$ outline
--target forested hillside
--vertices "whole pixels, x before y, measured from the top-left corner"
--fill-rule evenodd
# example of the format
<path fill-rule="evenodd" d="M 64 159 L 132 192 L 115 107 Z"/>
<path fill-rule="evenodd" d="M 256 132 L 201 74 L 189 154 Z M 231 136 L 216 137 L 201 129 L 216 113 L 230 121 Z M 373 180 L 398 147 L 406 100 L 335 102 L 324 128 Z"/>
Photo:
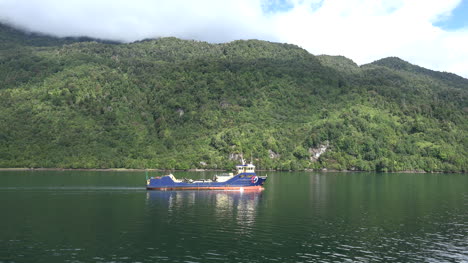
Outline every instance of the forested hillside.
<path fill-rule="evenodd" d="M 468 171 L 468 80 L 453 74 L 432 71 L 408 63 L 397 58 L 386 58 L 361 67 L 345 57 L 315 56 L 297 46 L 253 40 L 216 44 L 168 38 L 155 39 L 127 44 L 112 43 L 85 39 L 60 39 L 34 34 L 26 34 L 0 24 L 0 167 L 119 168 L 156 168 L 179 169 L 202 168 L 232 168 L 239 153 L 254 161 L 259 168 L 288 170 L 323 169 L 379 171 Z"/>

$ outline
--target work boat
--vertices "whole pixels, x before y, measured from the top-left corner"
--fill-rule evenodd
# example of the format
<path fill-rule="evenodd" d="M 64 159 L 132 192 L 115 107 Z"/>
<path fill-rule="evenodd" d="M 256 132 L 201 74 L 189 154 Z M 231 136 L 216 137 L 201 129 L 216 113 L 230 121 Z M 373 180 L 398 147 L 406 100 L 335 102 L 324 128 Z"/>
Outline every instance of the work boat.
<path fill-rule="evenodd" d="M 159 177 L 152 177 L 147 180 L 147 190 L 226 190 L 259 190 L 263 189 L 262 185 L 266 182 L 267 176 L 257 176 L 255 172 L 255 167 L 252 163 L 246 164 L 244 163 L 236 166 L 236 173 L 216 175 L 211 179 L 191 180 L 193 179 L 177 179 L 171 174 Z"/>

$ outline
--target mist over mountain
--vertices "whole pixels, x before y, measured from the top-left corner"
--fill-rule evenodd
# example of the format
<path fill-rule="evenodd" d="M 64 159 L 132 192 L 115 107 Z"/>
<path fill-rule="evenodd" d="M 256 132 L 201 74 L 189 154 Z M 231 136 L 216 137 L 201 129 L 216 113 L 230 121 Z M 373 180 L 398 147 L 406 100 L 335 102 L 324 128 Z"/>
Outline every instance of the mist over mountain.
<path fill-rule="evenodd" d="M 84 38 L 59 38 L 24 32 L 0 24 L 0 160 L 0 167 L 133 168 L 187 169 L 194 168 L 232 168 L 241 153 L 262 169 L 296 170 L 315 169 L 382 171 L 436 171 L 459 172 L 468 170 L 468 104 L 468 80 L 454 74 L 435 71 L 417 66 L 395 57 L 386 58 L 361 66 L 342 56 L 316 56 L 294 45 L 254 40 L 240 40 L 218 45 L 169 37 L 121 44 Z"/>

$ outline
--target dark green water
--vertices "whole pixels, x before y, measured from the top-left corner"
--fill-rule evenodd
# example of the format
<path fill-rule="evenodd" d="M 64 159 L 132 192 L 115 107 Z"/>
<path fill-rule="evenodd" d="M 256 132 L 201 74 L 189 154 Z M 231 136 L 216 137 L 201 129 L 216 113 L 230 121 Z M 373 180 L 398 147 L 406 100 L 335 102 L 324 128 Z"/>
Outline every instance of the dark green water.
<path fill-rule="evenodd" d="M 268 173 L 269 178 L 264 191 L 255 193 L 210 191 L 202 192 L 147 192 L 144 188 L 144 174 L 135 172 L 0 172 L 0 262 L 258 262 L 468 262 L 468 176 L 453 174 L 399 174 L 333 173 L 322 174 L 310 173 Z M 209 178 L 213 173 L 176 173 L 178 177 Z"/>

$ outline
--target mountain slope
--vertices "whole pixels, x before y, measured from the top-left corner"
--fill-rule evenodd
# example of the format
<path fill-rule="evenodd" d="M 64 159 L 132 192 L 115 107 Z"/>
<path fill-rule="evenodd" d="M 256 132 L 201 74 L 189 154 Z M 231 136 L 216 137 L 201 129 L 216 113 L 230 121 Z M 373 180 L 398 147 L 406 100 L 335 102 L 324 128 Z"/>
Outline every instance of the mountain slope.
<path fill-rule="evenodd" d="M 337 169 L 390 171 L 413 170 L 440 171 L 466 171 L 468 160 L 467 85 L 466 80 L 452 74 L 421 70 L 416 66 L 391 58 L 360 67 L 344 57 L 315 56 L 293 45 L 252 40 L 218 44 L 166 38 L 123 44 L 64 40 L 51 38 L 46 39 L 48 45 L 37 46 L 13 36 L 20 33 L 10 29 L 0 31 L 3 42 L 0 54 L 0 124 L 0 167 L 37 167 L 94 168 L 124 167 L 133 168 L 230 168 L 236 161 L 231 158 L 242 152 L 249 160 L 251 156 L 260 168 L 293 170 L 308 169 Z M 326 148 L 325 153 L 316 158 L 317 148 Z M 406 67 L 397 67 L 398 62 Z"/>

